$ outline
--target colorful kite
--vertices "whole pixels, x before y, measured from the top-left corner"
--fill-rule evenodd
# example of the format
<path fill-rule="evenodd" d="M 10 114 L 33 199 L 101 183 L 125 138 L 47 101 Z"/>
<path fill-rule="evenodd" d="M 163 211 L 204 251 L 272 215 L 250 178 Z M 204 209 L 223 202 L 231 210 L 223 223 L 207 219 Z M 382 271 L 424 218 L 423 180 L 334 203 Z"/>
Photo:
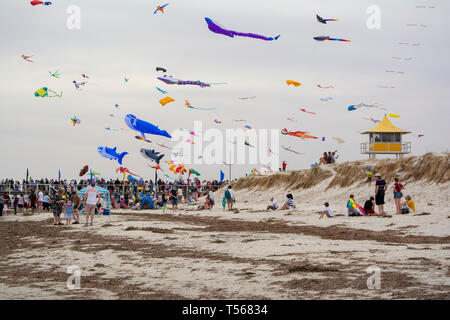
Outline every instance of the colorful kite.
<path fill-rule="evenodd" d="M 193 174 L 197 176 L 200 176 L 200 173 L 199 173 L 195 170 L 191 168 L 189 170 L 189 175 Z"/>
<path fill-rule="evenodd" d="M 331 85 L 332 86 L 325 86 L 327 87 L 322 86 L 319 84 L 317 84 L 317 87 L 322 89 L 326 89 L 333 88 L 335 87 Z"/>
<path fill-rule="evenodd" d="M 156 170 L 160 170 L 164 171 L 158 163 L 156 166 L 149 165 L 147 166 Z"/>
<path fill-rule="evenodd" d="M 302 84 L 298 82 L 293 80 L 288 80 L 286 81 L 287 85 L 294 85 L 296 87 L 300 86 Z"/>
<path fill-rule="evenodd" d="M 392 57 L 392 59 L 399 60 L 403 60 L 408 61 L 414 59 L 412 58 L 408 57 L 410 58 L 400 57 Z"/>
<path fill-rule="evenodd" d="M 157 77 L 157 79 L 171 85 L 173 84 L 182 85 L 196 85 L 202 87 L 202 88 L 211 86 L 210 84 L 199 81 L 189 81 L 182 80 L 175 78 L 172 76 L 163 75 L 162 77 Z"/>
<path fill-rule="evenodd" d="M 217 124 L 222 124 L 222 121 L 218 120 L 219 119 L 214 119 L 214 122 Z"/>
<path fill-rule="evenodd" d="M 418 138 L 420 138 L 424 136 L 424 134 L 418 134 Z"/>
<path fill-rule="evenodd" d="M 82 74 L 82 77 L 86 79 L 90 79 L 90 77 L 85 74 Z"/>
<path fill-rule="evenodd" d="M 126 83 L 130 80 L 128 78 L 124 78 L 124 80 Z"/>
<path fill-rule="evenodd" d="M 207 108 L 193 107 L 188 100 L 185 100 L 185 106 L 188 108 L 202 110 L 214 110 L 217 108 Z"/>
<path fill-rule="evenodd" d="M 322 137 L 321 141 L 322 139 L 322 141 L 326 141 L 326 137 Z"/>
<path fill-rule="evenodd" d="M 247 37 L 264 40 L 267 41 L 277 40 L 280 36 L 281 35 L 278 35 L 274 37 L 266 37 L 261 35 L 250 33 L 243 33 L 225 29 L 221 27 L 215 23 L 209 18 L 206 17 L 205 20 L 208 26 L 209 30 L 215 33 L 222 34 L 229 37 L 234 38 L 234 36 L 238 36 Z"/>
<path fill-rule="evenodd" d="M 250 130 L 253 128 L 249 125 L 247 125 L 245 126 L 243 127 Z"/>
<path fill-rule="evenodd" d="M 350 42 L 352 41 L 350 40 L 335 38 L 331 38 L 328 36 L 317 36 L 312 38 L 317 41 L 323 41 L 328 40 L 333 41 Z"/>
<path fill-rule="evenodd" d="M 148 142 L 149 143 L 151 143 L 151 141 L 140 136 L 135 136 L 136 139 Z"/>
<path fill-rule="evenodd" d="M 124 156 L 128 154 L 128 152 L 117 153 L 117 147 L 111 148 L 105 146 L 103 147 L 98 147 L 97 149 L 99 153 L 101 156 L 111 160 L 117 160 L 120 165 L 122 165 L 122 161 L 124 157 Z"/>
<path fill-rule="evenodd" d="M 390 70 L 386 70 L 385 72 L 390 73 L 394 73 L 403 74 L 406 73 L 402 71 Z"/>
<path fill-rule="evenodd" d="M 373 108 L 377 108 L 379 107 L 377 103 L 373 104 L 369 104 L 361 103 L 357 105 L 352 105 L 348 106 L 348 111 L 353 111 L 358 109 L 362 107 Z"/>
<path fill-rule="evenodd" d="M 58 78 L 60 77 L 59 70 L 58 70 L 54 72 L 53 73 L 49 71 L 50 76 L 54 78 Z"/>
<path fill-rule="evenodd" d="M 51 90 L 46 87 L 43 87 L 35 91 L 35 97 L 49 97 L 47 98 L 60 97 L 58 98 L 62 97 L 62 90 L 60 94 L 56 93 L 56 92 Z M 54 95 L 49 95 L 49 93 L 51 93 Z"/>
<path fill-rule="evenodd" d="M 124 120 L 128 127 L 136 131 L 140 132 L 142 137 L 145 138 L 145 133 L 150 134 L 156 135 L 160 135 L 168 138 L 172 138 L 170 134 L 167 131 L 159 129 L 158 126 L 156 126 L 150 123 L 137 118 L 133 115 L 131 114 L 127 114 Z"/>
<path fill-rule="evenodd" d="M 76 125 L 81 123 L 81 120 L 79 119 L 75 116 L 71 118 L 71 123 L 72 121 L 73 126 L 77 126 Z"/>
<path fill-rule="evenodd" d="M 287 135 L 298 137 L 302 139 L 318 139 L 318 137 L 312 136 L 307 134 L 310 132 L 298 131 L 289 131 L 285 128 L 281 130 L 281 132 L 282 134 Z"/>
<path fill-rule="evenodd" d="M 45 6 L 48 6 L 52 4 L 52 2 L 35 1 L 32 1 L 29 3 L 33 6 L 39 5 L 41 4 Z"/>
<path fill-rule="evenodd" d="M 394 86 L 377 86 L 380 88 L 388 89 L 392 89 L 396 87 Z"/>
<path fill-rule="evenodd" d="M 337 19 L 324 19 L 320 17 L 320 16 L 316 14 L 317 21 L 320 23 L 326 24 L 328 20 L 329 21 L 340 21 Z"/>
<path fill-rule="evenodd" d="M 120 167 L 116 169 L 116 173 L 120 173 L 118 172 L 125 174 L 127 173 L 133 176 L 140 177 L 142 177 L 136 174 L 135 174 L 130 171 L 129 170 L 128 168 L 124 167 Z"/>
<path fill-rule="evenodd" d="M 33 56 L 26 56 L 23 54 L 22 53 L 21 58 L 23 58 L 25 61 L 33 63 L 35 61 L 33 61 L 29 59 Z"/>
<path fill-rule="evenodd" d="M 165 4 L 161 6 L 158 5 L 156 9 L 153 14 L 155 14 L 159 11 L 162 13 L 164 13 L 164 9 L 168 4 L 169 3 Z"/>
<path fill-rule="evenodd" d="M 269 148 L 268 150 L 270 154 L 271 153 L 272 153 L 279 156 L 279 154 L 274 152 Z"/>
<path fill-rule="evenodd" d="M 162 106 L 164 106 L 169 103 L 175 101 L 173 98 L 169 97 L 166 97 L 164 98 L 159 101 Z"/>
<path fill-rule="evenodd" d="M 300 108 L 299 110 L 306 113 L 313 114 L 315 115 L 316 113 L 315 112 L 307 111 L 306 109 Z"/>
<path fill-rule="evenodd" d="M 81 90 L 80 86 L 86 86 L 84 85 L 88 82 L 78 82 L 74 80 L 71 82 L 73 82 L 75 87 L 77 90 Z"/>
<path fill-rule="evenodd" d="M 160 92 L 165 95 L 166 93 L 167 95 L 167 91 L 163 90 L 158 87 L 155 88 Z"/>

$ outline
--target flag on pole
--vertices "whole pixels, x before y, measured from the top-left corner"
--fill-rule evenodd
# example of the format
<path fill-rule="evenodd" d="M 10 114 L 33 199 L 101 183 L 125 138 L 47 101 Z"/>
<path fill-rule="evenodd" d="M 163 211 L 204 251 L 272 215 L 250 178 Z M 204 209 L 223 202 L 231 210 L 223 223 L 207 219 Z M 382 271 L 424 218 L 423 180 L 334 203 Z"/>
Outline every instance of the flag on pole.
<path fill-rule="evenodd" d="M 27 167 L 26 180 L 27 184 L 28 183 L 29 171 Z"/>
<path fill-rule="evenodd" d="M 224 179 L 224 173 L 221 169 L 220 172 L 220 183 L 221 185 Z"/>
<path fill-rule="evenodd" d="M 59 168 L 58 179 L 59 183 L 61 179 L 61 175 L 60 170 Z"/>

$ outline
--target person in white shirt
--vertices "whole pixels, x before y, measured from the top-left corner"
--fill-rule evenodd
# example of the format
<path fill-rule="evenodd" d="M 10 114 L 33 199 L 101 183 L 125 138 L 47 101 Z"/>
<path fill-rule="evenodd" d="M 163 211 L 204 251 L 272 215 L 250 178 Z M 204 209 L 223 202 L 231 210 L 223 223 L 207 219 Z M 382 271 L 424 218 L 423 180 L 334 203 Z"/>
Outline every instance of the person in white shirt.
<path fill-rule="evenodd" d="M 272 210 L 277 210 L 279 206 L 278 201 L 274 198 L 272 196 L 271 200 L 270 198 L 271 204 L 267 206 L 267 211 Z"/>
<path fill-rule="evenodd" d="M 38 199 L 37 203 L 38 207 L 38 212 L 42 212 L 43 204 L 42 205 L 43 201 L 44 195 L 42 191 L 40 190 L 39 189 L 38 195 Z"/>
<path fill-rule="evenodd" d="M 324 211 L 321 212 L 319 218 L 320 219 L 325 215 L 329 218 L 333 218 L 335 217 L 333 212 L 330 207 L 329 209 L 329 204 L 330 203 L 326 202 L 324 204 L 325 208 Z"/>
<path fill-rule="evenodd" d="M 98 191 L 95 187 L 95 182 L 92 182 L 91 185 L 86 191 L 85 196 L 84 194 L 86 213 L 86 221 L 85 226 L 88 226 L 89 214 L 91 217 L 91 221 L 90 225 L 92 226 L 95 212 L 95 209 L 97 204 L 100 200 L 100 195 Z"/>

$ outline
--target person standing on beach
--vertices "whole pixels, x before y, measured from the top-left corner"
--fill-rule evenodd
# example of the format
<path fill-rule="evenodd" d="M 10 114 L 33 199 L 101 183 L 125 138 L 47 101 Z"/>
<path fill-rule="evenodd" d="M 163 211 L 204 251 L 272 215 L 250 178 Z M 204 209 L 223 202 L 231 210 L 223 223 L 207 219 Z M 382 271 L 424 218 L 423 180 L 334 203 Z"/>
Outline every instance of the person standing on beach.
<path fill-rule="evenodd" d="M 214 199 L 214 189 L 215 188 L 211 187 L 208 195 L 209 199 L 210 207 L 211 210 L 213 208 L 215 204 Z"/>
<path fill-rule="evenodd" d="M 287 163 L 288 162 L 284 161 L 282 163 L 282 170 L 285 171 L 286 171 Z"/>
<path fill-rule="evenodd" d="M 401 191 L 404 189 L 404 185 L 402 185 L 399 181 L 399 177 L 395 177 L 395 182 L 392 188 L 393 189 L 395 205 L 396 205 L 396 214 L 401 214 L 402 212 L 401 207 L 401 199 L 403 195 Z"/>
<path fill-rule="evenodd" d="M 37 198 L 36 194 L 34 190 L 33 189 L 29 197 L 30 201 L 30 206 L 32 213 L 33 214 L 34 214 L 37 207 Z"/>
<path fill-rule="evenodd" d="M 52 199 L 53 214 L 54 220 L 54 225 L 63 225 L 61 222 L 60 218 L 63 208 L 63 201 L 62 196 L 64 192 L 64 190 L 60 188 Z"/>
<path fill-rule="evenodd" d="M 71 199 L 73 204 L 73 215 L 75 222 L 74 220 L 73 224 L 79 224 L 79 213 L 82 202 L 78 194 L 74 192 Z"/>
<path fill-rule="evenodd" d="M 378 211 L 379 215 L 385 215 L 384 208 L 385 200 L 384 202 L 385 193 L 385 189 L 386 183 L 384 179 L 382 179 L 380 174 L 374 174 L 377 178 L 375 185 L 376 186 L 375 191 L 375 202 L 378 207 Z"/>
<path fill-rule="evenodd" d="M 3 195 L 0 195 L 0 216 L 4 215 L 3 214 L 3 210 L 4 204 Z"/>
<path fill-rule="evenodd" d="M 86 216 L 86 220 L 85 227 L 89 226 L 88 222 L 89 220 L 89 216 L 91 216 L 91 219 L 90 226 L 93 226 L 93 222 L 95 211 L 96 206 L 100 199 L 100 195 L 98 191 L 95 187 L 95 182 L 92 182 L 90 187 L 86 190 L 85 197 Z"/>
<path fill-rule="evenodd" d="M 172 211 L 174 212 L 178 209 L 177 205 L 178 201 L 178 190 L 177 190 L 175 185 L 173 185 L 171 190 L 170 191 L 170 197 L 172 205 Z"/>
<path fill-rule="evenodd" d="M 233 206 L 234 194 L 231 184 L 225 192 L 225 196 L 227 207 L 228 207 L 228 211 L 231 211 Z"/>
<path fill-rule="evenodd" d="M 41 213 L 43 208 L 42 203 L 44 195 L 42 191 L 40 189 L 38 192 L 38 201 L 37 199 L 38 212 Z"/>

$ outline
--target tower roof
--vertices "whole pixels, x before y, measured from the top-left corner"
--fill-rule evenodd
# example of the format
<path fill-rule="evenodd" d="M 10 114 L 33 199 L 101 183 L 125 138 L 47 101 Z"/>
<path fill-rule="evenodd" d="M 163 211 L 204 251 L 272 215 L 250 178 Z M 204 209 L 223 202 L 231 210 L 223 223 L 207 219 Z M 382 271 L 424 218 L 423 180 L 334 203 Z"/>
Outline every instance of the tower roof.
<path fill-rule="evenodd" d="M 397 133 L 406 134 L 411 132 L 409 132 L 396 127 L 388 118 L 386 114 L 384 117 L 379 124 L 378 124 L 373 128 L 367 131 L 361 133 L 363 134 L 376 133 Z"/>

